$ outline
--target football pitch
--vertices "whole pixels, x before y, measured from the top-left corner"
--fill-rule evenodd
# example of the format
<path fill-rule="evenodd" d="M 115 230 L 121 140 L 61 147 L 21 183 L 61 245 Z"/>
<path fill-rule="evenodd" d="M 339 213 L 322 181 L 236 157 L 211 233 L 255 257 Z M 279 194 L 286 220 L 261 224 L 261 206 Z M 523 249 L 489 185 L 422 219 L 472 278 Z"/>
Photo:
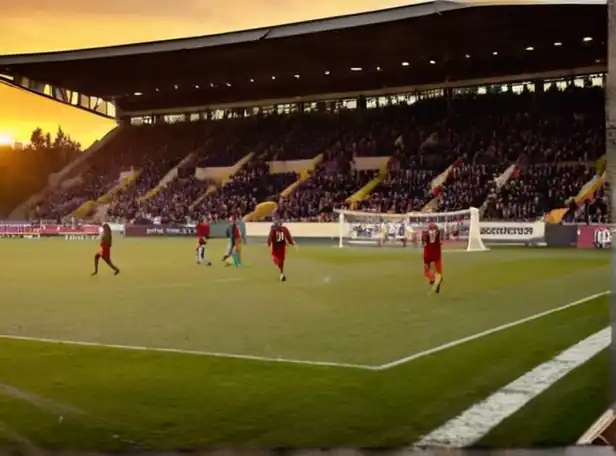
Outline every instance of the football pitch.
<path fill-rule="evenodd" d="M 306 245 L 288 253 L 287 282 L 281 284 L 263 243 L 245 246 L 243 268 L 222 266 L 223 242 L 214 242 L 207 248 L 213 267 L 195 265 L 193 239 L 115 239 L 113 256 L 122 273 L 116 277 L 102 264 L 98 277 L 90 277 L 96 241 L 1 240 L 0 249 L 0 443 L 62 449 L 99 450 L 139 449 L 174 450 L 226 446 L 255 447 L 377 447 L 411 444 L 530 371 L 609 325 L 608 289 L 610 277 L 610 252 L 569 250 L 501 248 L 479 253 L 452 252 L 444 254 L 444 283 L 440 295 L 428 294 L 419 253 L 409 249 L 346 249 Z M 551 446 L 572 444 L 609 405 L 609 355 L 603 350 L 482 436 L 476 445 L 491 447 Z"/>

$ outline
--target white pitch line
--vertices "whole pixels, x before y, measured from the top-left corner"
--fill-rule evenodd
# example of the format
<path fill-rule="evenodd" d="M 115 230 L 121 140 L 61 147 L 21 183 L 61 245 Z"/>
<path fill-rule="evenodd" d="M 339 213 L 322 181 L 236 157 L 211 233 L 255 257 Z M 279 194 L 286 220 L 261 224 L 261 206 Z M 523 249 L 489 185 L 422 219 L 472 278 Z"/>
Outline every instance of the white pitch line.
<path fill-rule="evenodd" d="M 101 348 L 118 349 L 130 351 L 140 351 L 179 354 L 206 357 L 221 358 L 266 362 L 272 362 L 284 364 L 293 364 L 311 366 L 346 368 L 365 370 L 377 370 L 377 366 L 321 361 L 317 361 L 290 359 L 279 357 L 269 357 L 261 356 L 203 351 L 168 348 L 114 344 L 109 344 L 93 342 L 78 341 L 11 335 L 0 335 L 0 339 L 11 340 L 36 342 L 43 343 Z"/>
<path fill-rule="evenodd" d="M 600 293 L 594 294 L 562 306 L 558 307 L 511 322 L 456 340 L 452 341 L 430 349 L 425 350 L 409 356 L 384 364 L 375 367 L 374 370 L 384 370 L 393 368 L 410 362 L 475 340 L 533 321 L 552 314 L 557 313 L 576 306 L 580 305 L 611 293 L 610 291 L 605 291 Z"/>
<path fill-rule="evenodd" d="M 13 399 L 21 400 L 44 411 L 60 415 L 87 415 L 84 411 L 70 405 L 64 403 L 60 403 L 33 393 L 25 391 L 10 385 L 2 383 L 0 383 L 0 395 L 4 395 Z"/>
<path fill-rule="evenodd" d="M 464 412 L 422 438 L 415 446 L 420 447 L 448 447 L 463 448 L 475 444 L 503 421 L 521 409 L 532 400 L 549 389 L 553 385 L 575 369 L 591 359 L 603 350 L 609 347 L 611 340 L 611 328 L 607 327 L 569 348 L 550 360 L 538 366 L 496 392 L 483 401 L 474 405 Z"/>

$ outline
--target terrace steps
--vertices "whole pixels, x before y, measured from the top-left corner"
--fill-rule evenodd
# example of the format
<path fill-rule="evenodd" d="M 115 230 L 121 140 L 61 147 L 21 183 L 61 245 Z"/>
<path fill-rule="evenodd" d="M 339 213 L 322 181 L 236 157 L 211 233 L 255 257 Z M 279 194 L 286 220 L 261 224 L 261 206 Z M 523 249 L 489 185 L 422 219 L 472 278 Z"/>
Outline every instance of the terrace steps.
<path fill-rule="evenodd" d="M 346 202 L 350 204 L 355 204 L 369 197 L 370 195 L 387 176 L 388 172 L 387 167 L 383 167 L 385 168 L 380 169 L 377 176 L 375 177 L 362 187 L 356 192 L 354 194 L 347 198 Z"/>
<path fill-rule="evenodd" d="M 207 181 L 205 179 L 204 182 L 205 192 L 192 203 L 190 207 L 191 210 L 198 206 L 206 197 L 215 192 L 233 179 L 233 177 L 251 161 L 255 155 L 252 151 L 239 160 L 231 167 L 227 173 L 218 177 L 218 179 L 211 179 L 217 181 L 217 183 L 207 185 Z"/>
<path fill-rule="evenodd" d="M 191 152 L 179 163 L 174 167 L 167 172 L 159 182 L 156 186 L 146 192 L 145 194 L 138 198 L 138 201 L 144 201 L 154 196 L 160 192 L 163 188 L 172 182 L 177 178 L 179 169 L 195 160 L 196 156 L 194 152 Z"/>
<path fill-rule="evenodd" d="M 286 188 L 281 192 L 280 197 L 284 198 L 289 196 L 303 183 L 310 179 L 315 168 L 322 162 L 324 155 L 321 153 L 312 159 L 312 164 L 308 166 L 300 172 L 298 174 L 298 179 Z"/>
<path fill-rule="evenodd" d="M 100 197 L 95 201 L 90 200 L 85 202 L 74 211 L 71 215 L 78 218 L 82 218 L 95 211 L 98 206 L 103 205 L 108 205 L 111 201 L 114 195 L 123 190 L 133 183 L 137 178 L 139 176 L 140 170 L 135 171 L 129 171 L 121 174 L 117 184 L 106 193 Z"/>

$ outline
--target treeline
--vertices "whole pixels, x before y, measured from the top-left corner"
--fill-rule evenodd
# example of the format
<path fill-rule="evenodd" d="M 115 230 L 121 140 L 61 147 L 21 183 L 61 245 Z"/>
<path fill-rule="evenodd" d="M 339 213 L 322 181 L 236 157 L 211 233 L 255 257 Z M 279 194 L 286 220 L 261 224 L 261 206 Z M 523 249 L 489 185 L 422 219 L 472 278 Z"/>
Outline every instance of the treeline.
<path fill-rule="evenodd" d="M 44 188 L 47 183 L 49 174 L 57 172 L 73 160 L 81 151 L 81 144 L 73 139 L 60 128 L 53 136 L 48 132 L 44 132 L 40 127 L 32 132 L 29 145 L 17 143 L 12 146 L 0 146 L 0 217 L 5 216 L 16 206 L 30 196 Z"/>

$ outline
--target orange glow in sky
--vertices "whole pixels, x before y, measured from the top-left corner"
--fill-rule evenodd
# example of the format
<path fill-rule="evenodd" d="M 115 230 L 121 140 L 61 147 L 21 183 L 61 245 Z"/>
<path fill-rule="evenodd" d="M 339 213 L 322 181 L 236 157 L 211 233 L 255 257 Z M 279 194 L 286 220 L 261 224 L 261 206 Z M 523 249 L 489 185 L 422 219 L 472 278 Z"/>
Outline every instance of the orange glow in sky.
<path fill-rule="evenodd" d="M 0 16 L 0 54 L 27 53 L 93 47 L 203 35 L 361 12 L 413 3 L 391 0 L 311 0 L 229 0 L 222 2 L 207 0 L 184 0 L 180 3 L 170 0 L 107 0 L 100 2 L 85 0 L 23 0 L 4 2 Z M 52 133 L 61 125 L 65 132 L 87 147 L 115 125 L 113 121 L 0 84 L 0 134 L 28 143 L 31 131 L 38 126 Z"/>

